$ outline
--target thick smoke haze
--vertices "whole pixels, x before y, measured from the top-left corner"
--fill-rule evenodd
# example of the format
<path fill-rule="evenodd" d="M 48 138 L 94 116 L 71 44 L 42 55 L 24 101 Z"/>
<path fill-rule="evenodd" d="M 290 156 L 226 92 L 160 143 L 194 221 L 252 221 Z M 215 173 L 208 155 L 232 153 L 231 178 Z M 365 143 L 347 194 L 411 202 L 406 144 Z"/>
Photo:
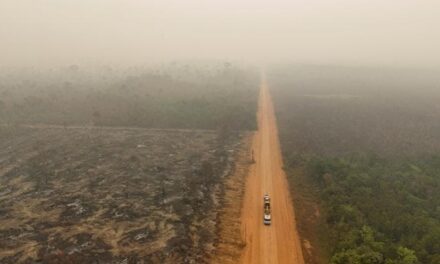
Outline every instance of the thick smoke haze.
<path fill-rule="evenodd" d="M 235 1 L 189 0 L 145 0 L 0 0 L 0 66 L 38 66 L 80 63 L 138 64 L 183 59 L 222 59 L 255 62 L 283 62 L 337 64 L 350 64 L 435 67 L 440 66 L 440 2 L 436 0 L 415 1 L 411 0 L 309 0 L 283 1 L 239 0 Z"/>

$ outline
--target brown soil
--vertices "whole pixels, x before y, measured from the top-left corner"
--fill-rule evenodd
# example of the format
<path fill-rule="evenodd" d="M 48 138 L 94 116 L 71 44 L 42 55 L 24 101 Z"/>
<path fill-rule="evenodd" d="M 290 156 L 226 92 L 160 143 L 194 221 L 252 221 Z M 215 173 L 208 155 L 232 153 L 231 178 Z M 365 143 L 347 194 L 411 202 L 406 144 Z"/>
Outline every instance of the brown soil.
<path fill-rule="evenodd" d="M 233 172 L 226 181 L 225 186 L 225 191 L 223 201 L 223 207 L 219 213 L 218 224 L 219 241 L 216 247 L 216 249 L 212 258 L 211 263 L 216 264 L 221 264 L 238 263 L 242 250 L 245 245 L 240 233 L 241 225 L 240 217 L 241 213 L 246 177 L 248 174 L 249 168 L 252 163 L 251 150 L 252 138 L 252 134 L 248 134 L 243 140 L 243 144 L 236 156 L 235 161 L 235 167 Z"/>
<path fill-rule="evenodd" d="M 289 192 L 289 186 L 284 172 L 278 136 L 277 126 L 271 99 L 265 79 L 262 79 L 258 116 L 259 131 L 254 135 L 253 147 L 256 163 L 251 168 L 247 179 L 242 214 L 242 235 L 246 244 L 241 259 L 241 263 L 257 264 L 266 263 L 304 264 L 301 244 L 296 227 L 296 222 L 291 198 Z M 270 194 L 272 206 L 272 224 L 268 226 L 263 225 L 263 197 L 265 193 Z"/>

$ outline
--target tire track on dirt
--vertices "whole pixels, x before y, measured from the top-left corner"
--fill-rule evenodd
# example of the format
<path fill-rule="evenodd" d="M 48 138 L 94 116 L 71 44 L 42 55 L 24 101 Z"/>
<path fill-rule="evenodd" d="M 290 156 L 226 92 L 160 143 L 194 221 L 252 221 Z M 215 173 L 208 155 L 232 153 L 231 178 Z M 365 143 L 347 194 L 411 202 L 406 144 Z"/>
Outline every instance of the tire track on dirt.
<path fill-rule="evenodd" d="M 253 150 L 256 163 L 251 168 L 247 179 L 242 211 L 242 236 L 246 244 L 240 262 L 244 264 L 263 264 L 270 263 L 303 264 L 304 261 L 299 237 L 297 231 L 292 201 L 289 192 L 287 179 L 283 169 L 283 164 L 279 142 L 275 115 L 265 76 L 262 74 L 258 114 L 258 123 L 259 129 L 253 139 Z M 272 208 L 272 226 L 263 226 L 263 195 L 266 193 L 270 195 Z"/>

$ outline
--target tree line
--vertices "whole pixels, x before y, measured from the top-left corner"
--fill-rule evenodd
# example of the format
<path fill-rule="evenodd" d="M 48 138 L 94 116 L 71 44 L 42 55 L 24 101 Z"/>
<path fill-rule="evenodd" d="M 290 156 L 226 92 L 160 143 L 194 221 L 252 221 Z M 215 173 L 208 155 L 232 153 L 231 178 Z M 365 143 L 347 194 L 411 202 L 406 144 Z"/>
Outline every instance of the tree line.
<path fill-rule="evenodd" d="M 198 67 L 191 65 L 173 65 L 156 69 L 119 70 L 105 67 L 98 73 L 76 66 L 51 72 L 17 72 L 3 76 L 0 86 L 0 121 L 4 124 L 40 124 L 114 126 L 123 126 L 153 128 L 182 128 L 252 130 L 256 125 L 255 116 L 257 96 L 257 79 L 253 71 L 226 63 L 212 66 Z"/>

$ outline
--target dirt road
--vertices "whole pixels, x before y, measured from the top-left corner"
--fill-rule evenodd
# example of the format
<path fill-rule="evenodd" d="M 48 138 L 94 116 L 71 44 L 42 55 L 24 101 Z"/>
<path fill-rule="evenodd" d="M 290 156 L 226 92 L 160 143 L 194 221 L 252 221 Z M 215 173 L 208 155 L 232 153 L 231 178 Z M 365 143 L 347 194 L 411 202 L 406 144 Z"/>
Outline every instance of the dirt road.
<path fill-rule="evenodd" d="M 296 228 L 295 218 L 292 203 L 289 192 L 287 179 L 282 167 L 283 166 L 276 122 L 272 103 L 264 75 L 262 76 L 258 114 L 258 121 L 259 131 L 254 135 L 253 144 L 253 150 L 256 163 L 252 167 L 247 179 L 242 211 L 242 236 L 246 243 L 241 259 L 241 263 L 250 264 L 283 263 L 290 264 L 304 264 L 300 241 Z M 263 226 L 263 197 L 265 193 L 270 194 L 272 206 L 272 226 Z"/>

